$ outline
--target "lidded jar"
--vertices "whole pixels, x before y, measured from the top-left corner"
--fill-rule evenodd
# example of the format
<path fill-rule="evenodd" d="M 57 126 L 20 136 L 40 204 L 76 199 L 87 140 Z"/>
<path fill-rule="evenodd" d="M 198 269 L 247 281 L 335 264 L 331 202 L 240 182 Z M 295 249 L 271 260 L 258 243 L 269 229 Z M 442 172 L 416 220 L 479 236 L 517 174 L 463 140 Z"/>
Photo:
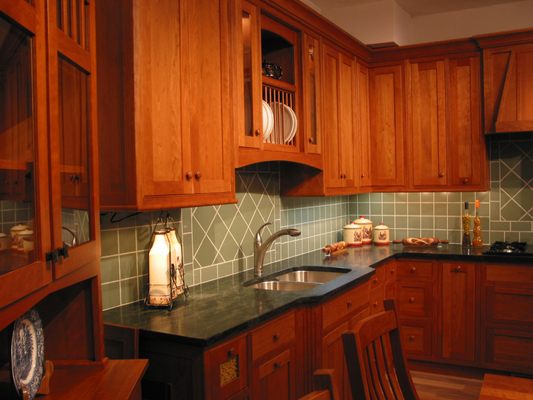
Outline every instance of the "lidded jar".
<path fill-rule="evenodd" d="M 377 245 L 389 245 L 390 243 L 390 231 L 389 227 L 385 225 L 382 221 L 378 226 L 374 227 L 374 244 Z"/>
<path fill-rule="evenodd" d="M 353 247 L 357 247 L 362 245 L 362 227 L 359 225 L 352 222 L 352 223 L 345 225 L 343 229 L 343 239 L 347 244 L 348 246 Z"/>
<path fill-rule="evenodd" d="M 363 216 L 360 216 L 359 218 L 352 222 L 354 223 L 361 226 L 362 230 L 362 244 L 364 245 L 368 245 L 372 243 L 372 237 L 373 225 L 372 221 L 368 219 Z"/>

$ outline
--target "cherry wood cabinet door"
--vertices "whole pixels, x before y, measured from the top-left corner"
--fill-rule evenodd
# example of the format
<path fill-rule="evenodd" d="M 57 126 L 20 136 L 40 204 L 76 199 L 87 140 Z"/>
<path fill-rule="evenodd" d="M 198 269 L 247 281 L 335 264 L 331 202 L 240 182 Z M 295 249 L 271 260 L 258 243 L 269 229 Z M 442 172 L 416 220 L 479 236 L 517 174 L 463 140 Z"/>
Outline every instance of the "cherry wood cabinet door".
<path fill-rule="evenodd" d="M 375 67 L 370 68 L 370 107 L 370 141 L 371 155 L 370 170 L 372 187 L 381 190 L 390 190 L 403 188 L 406 182 L 405 178 L 404 137 L 404 101 L 403 68 L 401 64 Z"/>
<path fill-rule="evenodd" d="M 322 363 L 321 368 L 334 369 L 335 371 L 337 381 L 339 390 L 340 399 L 348 400 L 351 399 L 351 391 L 348 378 L 346 363 L 343 350 L 342 333 L 351 328 L 349 322 L 341 323 L 334 329 L 323 337 L 322 342 Z"/>
<path fill-rule="evenodd" d="M 417 188 L 431 188 L 446 185 L 447 181 L 446 158 L 446 91 L 445 60 L 408 62 L 406 72 L 408 108 L 407 113 L 407 135 L 409 139 L 409 165 L 412 187 Z"/>
<path fill-rule="evenodd" d="M 484 49 L 484 61 L 483 65 L 485 116 L 485 133 L 533 131 L 533 43 L 524 44 Z"/>
<path fill-rule="evenodd" d="M 295 399 L 295 361 L 293 355 L 293 349 L 290 347 L 283 351 L 264 361 L 254 365 L 254 379 L 252 385 L 253 389 L 253 399 L 267 400 L 271 399 L 288 400 Z"/>
<path fill-rule="evenodd" d="M 488 185 L 487 162 L 485 139 L 481 127 L 481 85 L 480 56 L 451 57 L 449 60 L 447 94 L 447 103 L 448 127 L 447 125 L 449 171 L 448 184 L 455 187 L 474 188 L 484 188 Z"/>
<path fill-rule="evenodd" d="M 340 64 L 339 53 L 326 43 L 323 47 L 323 76 L 328 78 L 323 80 L 323 97 L 328 100 L 323 102 L 323 109 L 324 143 L 328 150 L 323 152 L 324 162 L 324 167 L 325 183 L 326 187 L 333 188 L 343 187 L 345 182 L 342 176 L 342 165 L 340 158 L 339 150 L 342 144 L 339 116 L 340 102 L 339 94 L 340 76 Z"/>
<path fill-rule="evenodd" d="M 356 123 L 354 132 L 355 136 L 355 152 L 354 156 L 355 168 L 355 173 L 359 174 L 358 178 L 360 187 L 368 187 L 371 185 L 370 172 L 371 168 L 370 123 L 369 96 L 369 71 L 368 67 L 357 61 L 355 82 L 356 84 L 356 102 L 355 109 Z"/>
<path fill-rule="evenodd" d="M 442 296 L 440 301 L 442 320 L 442 330 L 441 357 L 446 360 L 457 360 L 474 362 L 476 358 L 476 333 L 477 327 L 476 310 L 478 302 L 476 296 L 476 265 L 465 263 L 442 263 L 441 267 L 442 275 Z"/>
<path fill-rule="evenodd" d="M 9 236 L 11 227 L 19 223 L 32 224 L 29 229 L 33 230 L 33 249 L 18 246 L 8 238 L 2 238 L 8 248 L 0 251 L 0 306 L 3 313 L 0 322 L 0 330 L 4 329 L 18 314 L 4 316 L 9 310 L 6 306 L 50 283 L 52 279 L 52 266 L 46 263 L 46 253 L 51 250 L 52 243 L 51 232 L 48 152 L 48 115 L 47 104 L 45 6 L 43 1 L 30 3 L 22 0 L 1 0 L 0 5 L 0 36 L 2 40 L 0 60 L 0 161 L 0 207 L 4 210 L 0 230 Z"/>
<path fill-rule="evenodd" d="M 354 133 L 356 108 L 355 103 L 356 98 L 355 91 L 355 73 L 356 67 L 355 60 L 351 57 L 341 54 L 340 59 L 339 100 L 340 144 L 339 150 L 341 161 L 341 172 L 342 176 L 345 181 L 344 185 L 351 188 L 355 187 L 358 180 L 356 181 L 354 157 L 355 149 Z"/>
<path fill-rule="evenodd" d="M 305 32 L 303 34 L 303 60 L 302 64 L 303 70 L 303 90 L 304 112 L 303 118 L 304 124 L 304 148 L 306 153 L 312 153 L 321 154 L 321 116 L 320 112 L 321 106 L 321 83 L 320 64 L 321 60 L 320 45 L 320 41 L 317 37 Z"/>

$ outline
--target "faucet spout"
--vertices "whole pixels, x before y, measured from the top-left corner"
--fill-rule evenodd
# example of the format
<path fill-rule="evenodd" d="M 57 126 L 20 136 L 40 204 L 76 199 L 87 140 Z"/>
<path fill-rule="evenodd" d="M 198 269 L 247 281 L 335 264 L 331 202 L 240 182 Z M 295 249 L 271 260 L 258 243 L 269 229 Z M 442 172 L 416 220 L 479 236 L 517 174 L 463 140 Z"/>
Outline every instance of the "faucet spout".
<path fill-rule="evenodd" d="M 271 222 L 267 222 L 260 227 L 256 233 L 254 243 L 254 273 L 255 277 L 262 277 L 264 259 L 267 251 L 273 242 L 278 238 L 285 235 L 291 236 L 293 237 L 298 236 L 302 233 L 300 230 L 293 228 L 288 228 L 280 230 L 274 233 L 263 242 L 261 234 L 262 231 L 266 226 L 271 225 Z"/>

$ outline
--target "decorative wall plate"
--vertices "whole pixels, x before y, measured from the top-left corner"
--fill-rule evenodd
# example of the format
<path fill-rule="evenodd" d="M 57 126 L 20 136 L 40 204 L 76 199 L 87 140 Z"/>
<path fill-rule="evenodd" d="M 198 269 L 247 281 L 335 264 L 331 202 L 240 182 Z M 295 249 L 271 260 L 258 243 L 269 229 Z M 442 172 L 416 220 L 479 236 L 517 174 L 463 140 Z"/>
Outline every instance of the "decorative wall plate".
<path fill-rule="evenodd" d="M 13 382 L 21 398 L 23 390 L 27 393 L 30 399 L 34 398 L 41 384 L 43 375 L 44 357 L 44 338 L 41 320 L 36 310 L 32 309 L 15 321 L 13 329 L 11 344 L 11 369 Z"/>

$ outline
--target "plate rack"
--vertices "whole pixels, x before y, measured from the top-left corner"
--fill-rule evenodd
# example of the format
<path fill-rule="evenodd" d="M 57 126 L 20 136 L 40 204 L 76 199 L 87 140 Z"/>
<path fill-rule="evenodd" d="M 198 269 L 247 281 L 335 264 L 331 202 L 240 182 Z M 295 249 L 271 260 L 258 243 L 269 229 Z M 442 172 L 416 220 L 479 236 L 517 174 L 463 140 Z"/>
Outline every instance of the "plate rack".
<path fill-rule="evenodd" d="M 286 138 L 285 133 L 286 127 L 291 125 L 288 114 L 281 105 L 289 107 L 293 112 L 297 120 L 295 109 L 295 95 L 293 91 L 278 88 L 268 84 L 263 83 L 263 100 L 271 107 L 274 117 L 274 126 L 272 132 L 268 138 L 263 141 L 266 143 L 279 144 L 287 146 L 296 147 L 297 127 L 291 138 Z"/>

